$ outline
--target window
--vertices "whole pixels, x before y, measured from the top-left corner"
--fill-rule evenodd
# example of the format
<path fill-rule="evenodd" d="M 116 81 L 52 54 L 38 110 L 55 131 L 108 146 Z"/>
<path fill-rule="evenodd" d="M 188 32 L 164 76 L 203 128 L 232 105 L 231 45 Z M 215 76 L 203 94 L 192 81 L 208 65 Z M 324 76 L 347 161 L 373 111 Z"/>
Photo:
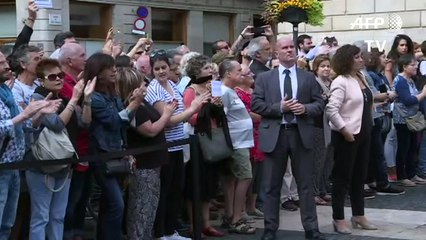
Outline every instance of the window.
<path fill-rule="evenodd" d="M 70 2 L 70 31 L 74 33 L 77 38 L 96 39 L 105 39 L 109 28 L 111 27 L 112 21 L 112 5 L 102 4 L 80 3 Z"/>
<path fill-rule="evenodd" d="M 212 13 L 204 12 L 203 21 L 204 27 L 203 25 L 204 31 L 204 54 L 211 56 L 212 54 L 211 49 L 212 43 L 218 40 L 223 40 L 228 41 L 231 45 L 234 40 L 234 19 L 233 15 L 228 14 Z"/>
<path fill-rule="evenodd" d="M 187 34 L 186 28 L 187 24 L 187 12 L 180 10 L 168 9 L 152 8 L 151 12 L 152 30 L 152 38 L 157 42 L 165 44 L 176 44 L 185 43 Z"/>
<path fill-rule="evenodd" d="M 4 4 L 2 3 L 0 6 L 0 22 L 3 23 L 8 23 L 6 24 L 2 24 L 2 26 L 0 29 L 0 38 L 10 38 L 13 42 L 17 34 L 17 23 L 16 8 L 14 4 L 9 5 L 8 3 Z"/>

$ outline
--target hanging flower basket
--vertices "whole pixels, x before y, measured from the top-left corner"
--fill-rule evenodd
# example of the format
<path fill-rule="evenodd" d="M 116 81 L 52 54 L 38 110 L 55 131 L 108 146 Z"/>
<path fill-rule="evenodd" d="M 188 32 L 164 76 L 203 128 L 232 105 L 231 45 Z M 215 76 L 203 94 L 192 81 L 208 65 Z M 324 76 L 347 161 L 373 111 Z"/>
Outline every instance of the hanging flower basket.
<path fill-rule="evenodd" d="M 282 11 L 280 16 L 279 19 L 280 22 L 288 22 L 294 24 L 298 24 L 302 22 L 307 22 L 308 20 L 308 14 L 306 10 L 296 7 L 288 7 Z"/>
<path fill-rule="evenodd" d="M 270 24 L 274 24 L 278 22 L 284 22 L 297 23 L 305 22 L 313 26 L 321 26 L 324 19 L 323 10 L 323 3 L 319 0 L 265 0 L 263 4 L 264 10 L 262 16 L 265 21 Z"/>

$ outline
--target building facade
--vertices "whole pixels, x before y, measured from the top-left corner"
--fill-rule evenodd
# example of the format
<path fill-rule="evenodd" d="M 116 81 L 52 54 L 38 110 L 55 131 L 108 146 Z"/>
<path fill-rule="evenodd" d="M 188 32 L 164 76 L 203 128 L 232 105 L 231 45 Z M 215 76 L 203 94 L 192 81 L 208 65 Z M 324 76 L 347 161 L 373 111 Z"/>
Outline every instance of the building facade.
<path fill-rule="evenodd" d="M 88 54 L 100 49 L 104 42 L 108 30 L 112 25 L 117 31 L 116 40 L 123 43 L 125 52 L 129 46 L 137 41 L 140 37 L 147 36 L 155 40 L 156 47 L 168 47 L 177 46 L 183 43 L 189 46 L 191 50 L 207 53 L 210 53 L 210 46 L 213 41 L 220 39 L 232 41 L 236 38 L 244 27 L 249 24 L 262 25 L 260 18 L 262 0 L 148 0 L 144 1 L 128 0 L 106 1 L 86 0 L 44 0 L 43 2 L 52 3 L 52 8 L 40 9 L 34 28 L 34 32 L 31 40 L 33 44 L 40 46 L 48 53 L 54 51 L 53 39 L 56 34 L 62 31 L 73 31 L 81 44 L 86 47 Z M 0 30 L 0 41 L 4 42 L 13 41 L 23 26 L 22 19 L 27 18 L 27 0 L 0 0 L 0 22 L 5 23 L 10 23 Z M 143 14 L 138 16 L 138 10 L 142 8 Z M 138 24 L 134 22 L 139 19 Z M 135 35 L 134 30 L 138 30 Z"/>
<path fill-rule="evenodd" d="M 299 34 L 304 33 L 313 36 L 313 43 L 320 43 L 324 37 L 335 36 L 341 45 L 347 43 L 352 43 L 359 40 L 366 40 L 372 42 L 372 47 L 385 46 L 386 51 L 390 49 L 393 39 L 396 34 L 406 34 L 410 36 L 413 41 L 420 43 L 426 40 L 426 0 L 323 0 L 324 4 L 324 13 L 326 17 L 321 27 L 314 27 L 304 24 L 299 24 Z M 282 34 L 288 34 L 292 32 L 292 25 L 288 23 L 280 23 L 278 26 L 278 32 Z"/>

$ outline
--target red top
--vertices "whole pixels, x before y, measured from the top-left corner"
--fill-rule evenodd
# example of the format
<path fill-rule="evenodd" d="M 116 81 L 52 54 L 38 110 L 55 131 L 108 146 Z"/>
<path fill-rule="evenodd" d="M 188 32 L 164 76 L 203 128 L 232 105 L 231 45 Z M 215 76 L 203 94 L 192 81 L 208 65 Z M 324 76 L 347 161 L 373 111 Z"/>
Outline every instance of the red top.
<path fill-rule="evenodd" d="M 193 88 L 190 87 L 185 90 L 183 98 L 185 108 L 189 108 L 190 107 L 192 102 L 195 98 L 197 94 Z M 192 126 L 196 126 L 197 121 L 198 113 L 194 113 L 188 121 L 191 125 Z M 211 123 L 211 127 L 213 128 L 217 128 L 217 124 L 216 123 L 212 118 Z"/>
<path fill-rule="evenodd" d="M 253 121 L 253 125 L 254 143 L 254 147 L 250 149 L 251 158 L 256 162 L 261 162 L 265 159 L 265 154 L 261 151 L 259 149 L 259 135 L 258 131 L 260 123 L 260 120 L 255 120 L 257 121 Z M 242 89 L 237 87 L 235 90 L 237 94 L 242 101 L 245 105 L 246 108 L 249 113 L 251 112 L 251 106 L 252 94 L 243 90 Z"/>
<path fill-rule="evenodd" d="M 89 131 L 85 129 L 79 129 L 77 137 L 76 147 L 76 151 L 79 156 L 84 156 L 88 154 L 89 136 Z M 63 98 L 69 101 L 72 97 L 73 89 L 77 82 L 72 76 L 66 73 L 64 79 L 64 85 L 59 95 Z M 74 168 L 78 171 L 85 171 L 89 168 L 88 167 L 87 163 L 80 163 Z"/>

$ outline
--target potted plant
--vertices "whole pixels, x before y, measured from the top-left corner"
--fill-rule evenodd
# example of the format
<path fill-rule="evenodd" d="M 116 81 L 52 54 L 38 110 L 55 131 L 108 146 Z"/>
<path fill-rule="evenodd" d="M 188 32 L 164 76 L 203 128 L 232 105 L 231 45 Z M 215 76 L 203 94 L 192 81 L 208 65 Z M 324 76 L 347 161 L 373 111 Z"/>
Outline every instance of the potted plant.
<path fill-rule="evenodd" d="M 293 24 L 298 24 L 304 22 L 313 26 L 321 26 L 324 19 L 323 10 L 323 3 L 319 0 L 264 0 L 264 7 L 263 18 L 267 23 L 272 24 L 279 22 L 289 22 Z"/>

